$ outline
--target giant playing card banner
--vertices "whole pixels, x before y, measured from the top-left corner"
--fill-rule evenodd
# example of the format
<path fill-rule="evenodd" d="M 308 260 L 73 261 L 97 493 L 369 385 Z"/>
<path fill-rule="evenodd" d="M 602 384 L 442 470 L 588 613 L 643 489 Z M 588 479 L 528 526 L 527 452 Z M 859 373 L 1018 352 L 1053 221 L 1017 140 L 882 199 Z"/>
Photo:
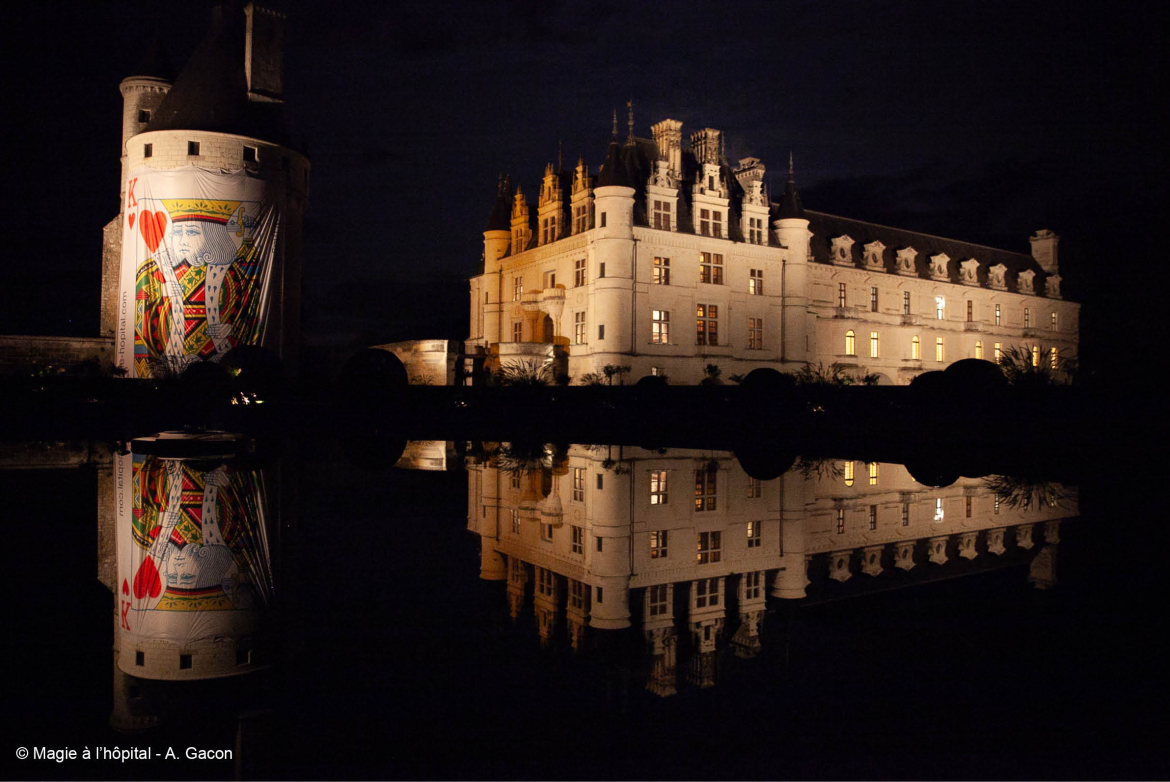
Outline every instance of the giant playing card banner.
<path fill-rule="evenodd" d="M 164 642 L 187 648 L 202 641 L 246 636 L 254 631 L 271 598 L 272 586 L 262 473 L 236 467 L 233 462 L 167 459 L 150 455 L 130 454 L 117 456 L 114 467 L 118 510 L 117 530 L 120 649 L 130 649 L 143 643 Z M 130 657 L 125 662 L 127 672 L 135 673 Z"/>
<path fill-rule="evenodd" d="M 279 203 L 270 184 L 242 172 L 210 171 L 194 167 L 162 171 L 143 167 L 131 172 L 127 183 L 118 310 L 117 362 L 133 378 L 158 377 L 178 374 L 197 361 L 217 362 L 236 345 L 265 345 L 265 337 L 278 331 L 268 322 L 275 311 L 270 296 L 280 261 L 279 241 L 280 225 Z"/>

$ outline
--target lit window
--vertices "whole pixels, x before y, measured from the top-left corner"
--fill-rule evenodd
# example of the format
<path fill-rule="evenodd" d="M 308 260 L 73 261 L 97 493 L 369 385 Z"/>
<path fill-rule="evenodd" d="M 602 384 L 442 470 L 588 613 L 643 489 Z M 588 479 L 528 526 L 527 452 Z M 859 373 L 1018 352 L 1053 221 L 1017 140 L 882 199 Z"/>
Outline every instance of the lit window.
<path fill-rule="evenodd" d="M 747 548 L 753 548 L 760 547 L 761 543 L 761 523 L 758 521 L 749 521 L 747 525 Z"/>
<path fill-rule="evenodd" d="M 855 343 L 856 339 L 855 332 L 851 330 L 846 332 L 845 339 L 845 355 L 852 356 L 856 355 L 856 347 Z"/>
<path fill-rule="evenodd" d="M 714 532 L 705 532 L 697 534 L 697 564 L 717 563 L 721 561 L 721 532 L 716 531 Z"/>
<path fill-rule="evenodd" d="M 666 558 L 668 554 L 668 531 L 652 531 L 650 534 L 650 555 L 652 559 Z"/>
<path fill-rule="evenodd" d="M 714 578 L 710 579 L 703 579 L 696 581 L 696 599 L 695 604 L 697 608 L 719 605 L 719 579 Z"/>
<path fill-rule="evenodd" d="M 747 499 L 753 499 L 760 498 L 762 494 L 762 480 L 755 478 L 749 476 L 746 495 Z"/>
<path fill-rule="evenodd" d="M 996 303 L 995 308 L 995 313 L 994 317 L 996 326 L 1001 326 L 1001 305 Z"/>
<path fill-rule="evenodd" d="M 880 354 L 879 341 L 879 336 L 878 332 L 870 332 L 870 358 L 878 358 Z"/>
<path fill-rule="evenodd" d="M 571 526 L 571 553 L 575 555 L 583 555 L 584 539 L 583 528 L 576 526 Z"/>
<path fill-rule="evenodd" d="M 1050 315 L 1050 329 L 1054 331 L 1058 330 L 1058 316 L 1057 312 L 1053 311 Z"/>
<path fill-rule="evenodd" d="M 844 534 L 845 530 L 845 511 L 842 507 L 837 510 L 837 525 L 836 530 L 837 534 Z"/>
<path fill-rule="evenodd" d="M 846 486 L 852 486 L 854 482 L 854 461 L 846 461 L 843 468 L 844 482 Z"/>
<path fill-rule="evenodd" d="M 1059 352 L 1057 347 L 1051 347 L 1049 356 L 1050 360 L 1050 369 L 1058 369 L 1059 363 Z"/>
<path fill-rule="evenodd" d="M 943 320 L 945 312 L 945 298 L 942 296 L 935 296 L 936 310 L 936 319 Z"/>
<path fill-rule="evenodd" d="M 749 279 L 749 294 L 754 295 L 763 295 L 763 270 L 757 269 L 751 269 Z"/>
<path fill-rule="evenodd" d="M 838 307 L 843 309 L 846 305 L 846 284 L 842 282 L 838 284 Z"/>
<path fill-rule="evenodd" d="M 943 498 L 936 498 L 936 502 L 934 519 L 935 523 L 944 521 L 944 513 Z"/>
<path fill-rule="evenodd" d="M 668 474 L 666 470 L 652 470 L 650 473 L 650 504 L 655 505 L 662 505 L 668 503 Z"/>
<path fill-rule="evenodd" d="M 695 470 L 695 512 L 716 510 L 717 505 L 717 480 L 718 468 L 716 464 L 712 464 Z"/>
<path fill-rule="evenodd" d="M 983 346 L 981 341 L 976 341 L 975 346 L 975 353 L 974 357 L 977 359 L 983 359 Z"/>
<path fill-rule="evenodd" d="M 521 276 L 516 276 L 513 280 L 513 300 L 518 301 L 522 298 L 523 290 L 523 280 Z"/>
<path fill-rule="evenodd" d="M 710 305 L 698 304 L 696 310 L 696 344 L 718 346 L 718 305 Z"/>
<path fill-rule="evenodd" d="M 914 360 L 920 360 L 921 356 L 920 338 L 916 335 L 912 339 L 912 353 L 911 358 Z"/>
<path fill-rule="evenodd" d="M 575 259 L 574 266 L 574 283 L 575 287 L 580 287 L 586 284 L 586 259 Z"/>
<path fill-rule="evenodd" d="M 1039 359 L 1040 349 L 1039 345 L 1033 345 L 1031 349 L 1031 362 L 1033 367 L 1039 367 L 1040 363 Z"/>
<path fill-rule="evenodd" d="M 874 462 L 870 462 L 867 466 L 868 483 L 872 486 L 878 484 L 878 463 Z"/>
<path fill-rule="evenodd" d="M 200 142 L 194 141 L 189 141 L 187 154 L 190 156 L 196 156 L 200 155 Z"/>
<path fill-rule="evenodd" d="M 654 310 L 652 313 L 652 325 L 651 342 L 655 344 L 669 344 L 669 331 L 670 315 L 669 311 L 662 311 Z"/>
<path fill-rule="evenodd" d="M 998 342 L 995 342 L 993 347 L 994 353 L 994 359 L 997 364 L 1000 362 L 1002 354 L 1002 343 Z"/>
<path fill-rule="evenodd" d="M 719 285 L 723 285 L 723 255 L 718 253 L 701 252 L 700 275 L 700 282 L 705 283 Z"/>
<path fill-rule="evenodd" d="M 670 259 L 663 257 L 655 257 L 652 269 L 652 283 L 658 285 L 670 285 Z"/>
<path fill-rule="evenodd" d="M 875 285 L 875 287 L 871 287 L 870 296 L 870 310 L 873 312 L 878 312 L 878 289 Z"/>
<path fill-rule="evenodd" d="M 586 312 L 576 312 L 574 315 L 574 342 L 577 344 L 583 344 L 587 341 L 586 330 Z"/>
<path fill-rule="evenodd" d="M 670 231 L 672 223 L 671 203 L 655 199 L 653 212 L 654 216 L 654 229 Z"/>
<path fill-rule="evenodd" d="M 649 587 L 648 592 L 648 607 L 650 616 L 655 616 L 666 615 L 668 612 L 668 584 L 661 584 Z"/>
<path fill-rule="evenodd" d="M 586 470 L 583 468 L 573 468 L 573 479 L 572 500 L 582 502 L 585 498 L 585 476 Z"/>
<path fill-rule="evenodd" d="M 512 342 L 522 342 L 522 322 L 515 322 L 512 326 Z"/>
<path fill-rule="evenodd" d="M 744 594 L 745 600 L 756 600 L 761 597 L 762 589 L 762 573 L 759 571 L 744 573 Z"/>
<path fill-rule="evenodd" d="M 907 315 L 911 314 L 911 308 L 910 291 L 903 291 L 903 314 Z"/>
<path fill-rule="evenodd" d="M 871 531 L 875 531 L 877 527 L 877 505 L 869 505 L 868 528 Z"/>
<path fill-rule="evenodd" d="M 748 349 L 763 349 L 763 318 L 748 318 Z"/>
<path fill-rule="evenodd" d="M 936 362 L 942 362 L 945 360 L 945 346 L 943 337 L 938 337 L 936 340 Z"/>

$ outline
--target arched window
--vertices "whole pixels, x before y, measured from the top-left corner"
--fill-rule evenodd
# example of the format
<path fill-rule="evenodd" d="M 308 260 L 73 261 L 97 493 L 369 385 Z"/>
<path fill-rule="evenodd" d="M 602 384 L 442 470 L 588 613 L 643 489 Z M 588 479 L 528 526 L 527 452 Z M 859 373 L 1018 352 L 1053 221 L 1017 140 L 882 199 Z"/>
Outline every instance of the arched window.
<path fill-rule="evenodd" d="M 845 339 L 845 355 L 852 356 L 856 355 L 856 338 L 855 333 L 852 329 L 846 332 Z"/>
<path fill-rule="evenodd" d="M 975 353 L 974 357 L 977 359 L 983 359 L 983 346 L 981 341 L 976 341 L 975 346 Z"/>
<path fill-rule="evenodd" d="M 911 360 L 921 360 L 920 339 L 916 334 L 912 340 L 912 351 Z"/>
<path fill-rule="evenodd" d="M 1039 367 L 1040 363 L 1039 362 L 1040 347 L 1037 345 L 1032 345 L 1032 367 Z"/>
<path fill-rule="evenodd" d="M 852 486 L 854 483 L 854 461 L 846 461 L 844 464 L 844 482 L 846 486 Z"/>

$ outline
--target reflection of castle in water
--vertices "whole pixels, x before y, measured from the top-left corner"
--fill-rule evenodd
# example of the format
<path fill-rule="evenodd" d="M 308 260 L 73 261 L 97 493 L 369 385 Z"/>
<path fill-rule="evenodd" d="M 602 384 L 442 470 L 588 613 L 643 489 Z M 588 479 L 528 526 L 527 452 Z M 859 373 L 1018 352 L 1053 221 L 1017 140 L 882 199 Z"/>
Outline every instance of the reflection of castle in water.
<path fill-rule="evenodd" d="M 481 579 L 506 581 L 510 615 L 519 618 L 531 589 L 534 617 L 543 643 L 550 642 L 563 620 L 572 647 L 579 648 L 589 626 L 600 631 L 639 627 L 652 660 L 647 689 L 663 695 L 675 692 L 680 644 L 687 652 L 686 680 L 701 687 L 713 684 L 718 651 L 728 646 L 742 657 L 758 652 L 767 598 L 791 601 L 831 598 L 966 574 L 987 566 L 1031 561 L 1030 581 L 1040 588 L 1053 585 L 1060 520 L 1077 515 L 1075 500 L 1044 495 L 1032 501 L 994 491 L 983 478 L 965 478 L 941 489 L 922 486 L 901 465 L 842 461 L 802 464 L 775 480 L 754 480 L 728 452 L 571 447 L 565 456 L 549 448 L 528 461 L 528 470 L 504 447 L 469 463 L 469 528 L 481 536 Z"/>

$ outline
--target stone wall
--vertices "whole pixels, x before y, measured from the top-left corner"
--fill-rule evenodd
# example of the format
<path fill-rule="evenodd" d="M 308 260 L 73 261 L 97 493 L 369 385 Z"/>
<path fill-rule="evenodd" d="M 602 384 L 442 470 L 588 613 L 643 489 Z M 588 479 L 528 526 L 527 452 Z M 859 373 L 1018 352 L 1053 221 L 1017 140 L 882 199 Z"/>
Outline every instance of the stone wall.
<path fill-rule="evenodd" d="M 0 336 L 0 375 L 24 374 L 34 367 L 66 368 L 91 359 L 97 359 L 103 371 L 108 371 L 114 362 L 113 336 L 92 338 L 45 336 Z"/>

